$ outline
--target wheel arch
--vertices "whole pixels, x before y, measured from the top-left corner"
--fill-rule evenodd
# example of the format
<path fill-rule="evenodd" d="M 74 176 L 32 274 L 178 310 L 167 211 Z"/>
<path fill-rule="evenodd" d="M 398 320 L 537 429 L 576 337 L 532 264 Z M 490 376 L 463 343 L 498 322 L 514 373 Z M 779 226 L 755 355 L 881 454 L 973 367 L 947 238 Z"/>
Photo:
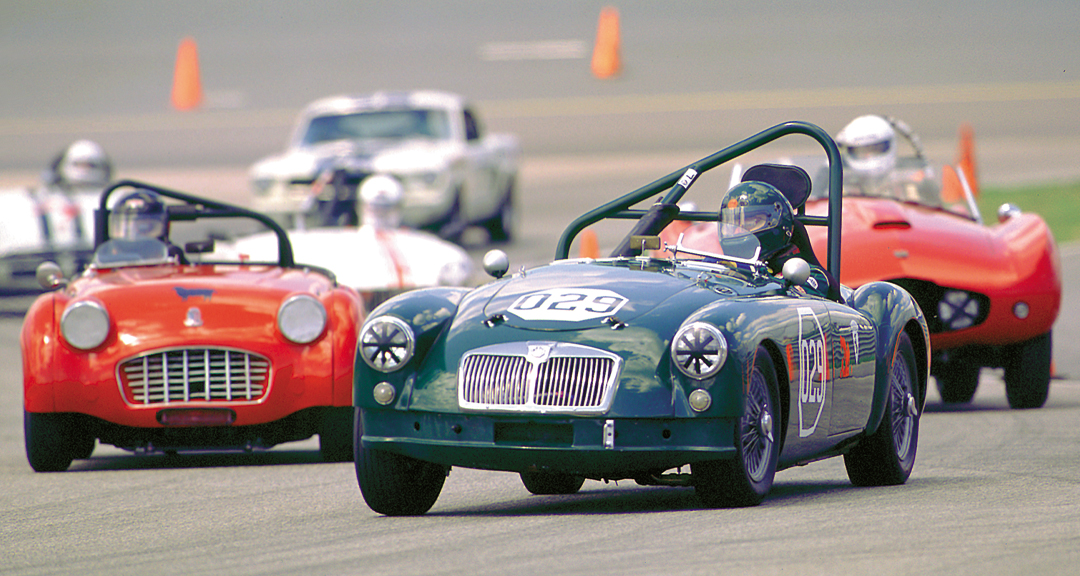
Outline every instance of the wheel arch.
<path fill-rule="evenodd" d="M 929 330 L 923 313 L 912 296 L 900 286 L 886 282 L 871 282 L 860 287 L 853 293 L 850 303 L 873 323 L 877 334 L 875 384 L 871 410 L 864 434 L 873 434 L 881 423 L 886 409 L 889 377 L 901 332 L 907 334 L 915 351 L 918 372 L 919 406 L 921 410 L 924 403 L 929 376 L 930 356 L 930 343 Z"/>
<path fill-rule="evenodd" d="M 782 452 L 786 439 L 790 415 L 790 403 L 791 395 L 789 366 L 785 356 L 780 347 L 776 342 L 766 339 L 761 342 L 760 346 L 766 350 L 772 360 L 777 377 L 778 396 L 780 404 L 778 412 L 781 419 L 779 448 Z"/>

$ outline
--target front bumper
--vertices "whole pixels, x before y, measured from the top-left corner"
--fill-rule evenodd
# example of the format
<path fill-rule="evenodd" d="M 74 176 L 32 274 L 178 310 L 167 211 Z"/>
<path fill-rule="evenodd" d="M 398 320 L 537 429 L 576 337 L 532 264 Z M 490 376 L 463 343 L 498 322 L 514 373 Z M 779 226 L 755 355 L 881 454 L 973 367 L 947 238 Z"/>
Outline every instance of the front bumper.
<path fill-rule="evenodd" d="M 595 478 L 634 478 L 696 462 L 736 457 L 733 420 L 714 418 L 674 418 L 668 419 L 532 417 L 521 415 L 502 416 L 383 410 L 362 410 L 363 448 L 396 453 L 448 466 L 517 472 L 532 470 L 548 470 Z"/>

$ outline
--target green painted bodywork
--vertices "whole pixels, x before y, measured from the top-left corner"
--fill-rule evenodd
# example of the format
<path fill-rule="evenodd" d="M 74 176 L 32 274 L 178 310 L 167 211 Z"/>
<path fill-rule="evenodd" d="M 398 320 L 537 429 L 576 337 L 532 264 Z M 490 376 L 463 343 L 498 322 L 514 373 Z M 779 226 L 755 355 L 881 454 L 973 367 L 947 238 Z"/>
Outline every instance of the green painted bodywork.
<path fill-rule="evenodd" d="M 638 478 L 698 461 L 734 457 L 735 424 L 743 413 L 743 396 L 757 353 L 768 353 L 776 367 L 781 405 L 776 416 L 782 420 L 780 468 L 838 454 L 878 427 L 883 412 L 889 371 L 900 331 L 911 334 L 919 365 L 917 400 L 922 409 L 929 367 L 928 333 L 923 315 L 909 294 L 891 283 L 872 283 L 846 293 L 845 304 L 813 296 L 759 269 L 735 264 L 643 257 L 560 261 L 491 282 L 474 290 L 443 288 L 414 291 L 389 300 L 370 316 L 394 315 L 413 328 L 417 352 L 405 366 L 389 374 L 374 370 L 357 354 L 353 404 L 361 410 L 362 445 L 444 465 L 511 471 L 551 470 L 594 478 Z M 623 363 L 611 405 L 603 414 L 531 413 L 462 409 L 458 399 L 458 369 L 463 355 L 472 350 L 509 342 L 572 343 L 617 354 Z M 672 362 L 671 342 L 679 327 L 699 320 L 719 328 L 729 346 L 726 362 L 715 376 L 700 381 L 682 374 Z M 531 308 L 557 309 L 561 302 L 543 300 L 552 293 L 596 297 L 593 306 L 614 311 L 569 319 L 554 313 L 531 315 Z M 388 407 L 376 403 L 371 392 L 378 383 L 392 384 L 397 394 Z M 707 390 L 713 401 L 703 412 L 692 410 L 688 398 L 695 389 Z M 623 212 L 626 196 L 605 213 Z M 605 444 L 605 426 L 615 433 Z M 800 125 L 795 133 L 816 132 Z"/>

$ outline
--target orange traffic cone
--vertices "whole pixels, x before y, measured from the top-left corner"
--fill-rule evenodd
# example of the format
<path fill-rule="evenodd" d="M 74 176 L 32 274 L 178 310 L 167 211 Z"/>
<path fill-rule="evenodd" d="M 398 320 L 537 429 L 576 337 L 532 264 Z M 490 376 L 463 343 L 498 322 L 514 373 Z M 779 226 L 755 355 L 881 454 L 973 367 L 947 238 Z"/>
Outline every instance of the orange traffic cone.
<path fill-rule="evenodd" d="M 978 197 L 979 191 L 974 154 L 973 135 L 973 131 L 970 125 L 965 123 L 960 127 L 960 146 L 958 164 L 963 171 L 974 196 Z"/>
<path fill-rule="evenodd" d="M 189 110 L 198 107 L 202 102 L 203 97 L 199 73 L 196 42 L 188 36 L 181 41 L 178 51 L 175 69 L 171 100 L 173 107 L 179 110 Z"/>
<path fill-rule="evenodd" d="M 592 229 L 587 229 L 581 232 L 580 243 L 579 257 L 584 258 L 590 258 L 594 259 L 599 258 L 599 249 L 597 235 Z"/>
<path fill-rule="evenodd" d="M 597 77 L 603 79 L 614 77 L 621 71 L 620 54 L 619 16 L 618 10 L 610 5 L 602 9 L 600 16 L 595 46 L 591 66 L 593 74 Z"/>

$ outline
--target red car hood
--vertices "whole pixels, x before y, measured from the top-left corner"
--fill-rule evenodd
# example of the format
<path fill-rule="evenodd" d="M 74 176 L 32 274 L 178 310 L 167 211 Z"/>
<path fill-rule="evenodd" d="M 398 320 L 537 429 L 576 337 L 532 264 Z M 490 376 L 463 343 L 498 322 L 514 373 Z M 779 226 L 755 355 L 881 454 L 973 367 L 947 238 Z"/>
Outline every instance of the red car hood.
<path fill-rule="evenodd" d="M 841 268 L 841 283 L 854 287 L 876 280 L 907 278 L 929 280 L 939 285 L 956 287 L 1010 285 L 1025 275 L 1017 267 L 1017 259 L 1010 251 L 1007 230 L 1001 227 L 989 228 L 966 218 L 940 210 L 878 198 L 849 197 L 844 199 Z M 823 261 L 827 251 L 827 230 L 823 227 L 807 227 L 815 252 Z M 823 201 L 809 203 L 806 211 L 811 214 L 824 214 L 828 208 Z"/>
<path fill-rule="evenodd" d="M 119 338 L 128 346 L 141 344 L 140 348 L 161 346 L 180 341 L 190 344 L 200 341 L 222 345 L 236 345 L 240 342 L 276 338 L 276 313 L 288 294 L 309 293 L 317 297 L 330 291 L 332 287 L 328 279 L 317 274 L 265 266 L 231 266 L 168 266 L 136 267 L 101 271 L 76 280 L 66 292 L 72 299 L 94 298 L 104 305 L 114 323 Z M 197 313 L 200 324 L 190 322 L 190 316 Z"/>

